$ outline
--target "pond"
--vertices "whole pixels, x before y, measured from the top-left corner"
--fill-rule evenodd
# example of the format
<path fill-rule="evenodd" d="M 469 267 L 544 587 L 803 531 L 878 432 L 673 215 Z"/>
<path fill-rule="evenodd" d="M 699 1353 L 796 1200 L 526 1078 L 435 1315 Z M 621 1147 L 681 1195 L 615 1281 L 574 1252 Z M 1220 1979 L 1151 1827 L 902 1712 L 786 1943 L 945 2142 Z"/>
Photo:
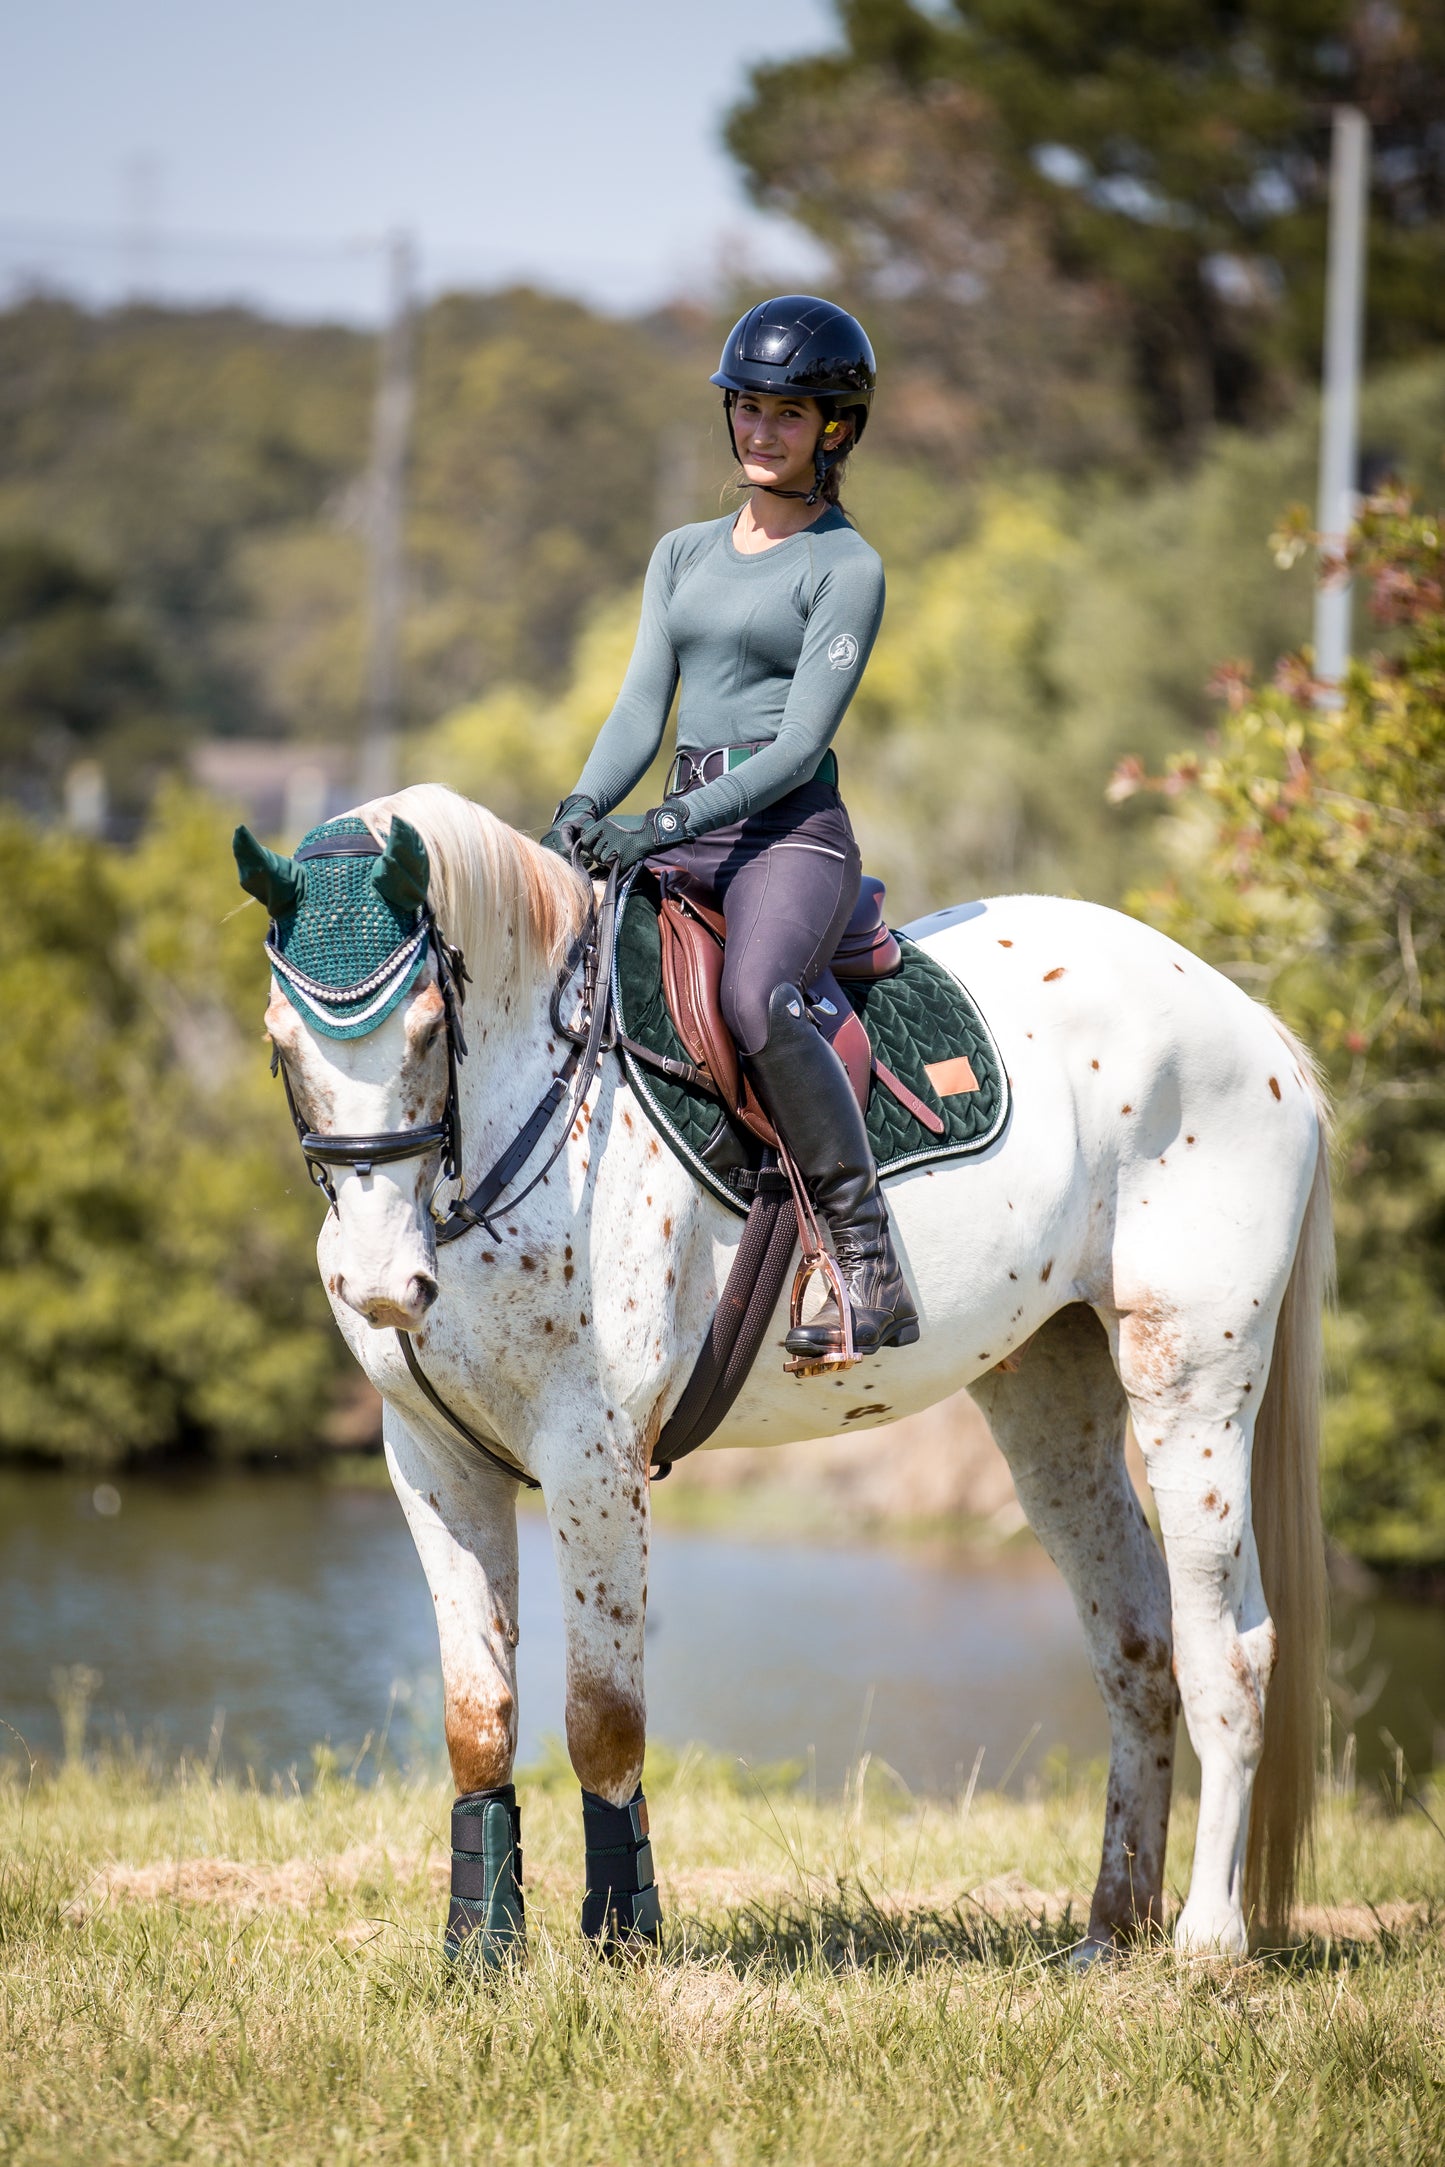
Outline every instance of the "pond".
<path fill-rule="evenodd" d="M 369 1773 L 380 1746 L 403 1763 L 440 1754 L 441 1714 L 433 1609 L 399 1509 L 387 1488 L 345 1485 L 319 1474 L 228 1475 L 181 1483 L 121 1478 L 99 1486 L 64 1474 L 0 1474 L 0 1720 L 0 1751 L 59 1754 L 62 1700 L 75 1718 L 87 1698 L 90 1743 L 125 1735 L 163 1751 L 209 1752 L 230 1772 L 309 1771 L 319 1741 Z M 647 1645 L 650 1735 L 659 1742 L 696 1742 L 756 1765 L 813 1761 L 820 1786 L 836 1787 L 863 1750 L 913 1789 L 947 1793 L 968 1780 L 1020 1787 L 1063 1752 L 1077 1765 L 1106 1751 L 1105 1729 L 1069 1598 L 1049 1563 L 1031 1544 L 994 1554 L 943 1546 L 790 1542 L 662 1527 L 655 1534 Z M 1380 1599 L 1337 1606 L 1339 1699 L 1355 1731 L 1365 1780 L 1392 1765 L 1396 1743 L 1417 1772 L 1445 1757 L 1445 1613 Z M 535 1760 L 562 1730 L 562 1613 L 544 1520 L 521 1514 L 521 1761 Z"/>

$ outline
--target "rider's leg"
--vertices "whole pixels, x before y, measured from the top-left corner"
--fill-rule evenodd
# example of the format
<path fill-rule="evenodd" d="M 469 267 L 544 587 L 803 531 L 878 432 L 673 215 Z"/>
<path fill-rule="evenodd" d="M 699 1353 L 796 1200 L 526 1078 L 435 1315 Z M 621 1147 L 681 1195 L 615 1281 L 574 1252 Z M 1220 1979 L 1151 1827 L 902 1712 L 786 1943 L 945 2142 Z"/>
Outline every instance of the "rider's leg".
<path fill-rule="evenodd" d="M 830 960 L 858 895 L 859 857 L 846 814 L 832 791 L 814 814 L 731 867 L 725 897 L 727 933 L 721 993 L 724 1015 L 747 1059 L 756 1084 L 828 1224 L 852 1312 L 855 1350 L 861 1354 L 917 1340 L 917 1313 L 893 1251 L 885 1205 L 863 1119 L 841 1061 L 807 1018 L 801 991 Z M 788 1351 L 805 1356 L 835 1352 L 842 1344 L 842 1324 L 831 1294 L 818 1318 L 788 1334 Z"/>
<path fill-rule="evenodd" d="M 768 1009 L 769 1029 L 763 1045 L 750 1054 L 750 1065 L 763 1098 L 828 1225 L 852 1316 L 854 1351 L 862 1357 L 886 1346 L 912 1345 L 919 1337 L 917 1313 L 893 1248 L 886 1207 L 861 1112 L 840 1059 L 807 1018 L 797 986 L 784 982 L 774 988 Z M 785 1344 L 791 1355 L 820 1357 L 841 1350 L 844 1335 L 832 1292 L 815 1318 L 789 1331 Z"/>

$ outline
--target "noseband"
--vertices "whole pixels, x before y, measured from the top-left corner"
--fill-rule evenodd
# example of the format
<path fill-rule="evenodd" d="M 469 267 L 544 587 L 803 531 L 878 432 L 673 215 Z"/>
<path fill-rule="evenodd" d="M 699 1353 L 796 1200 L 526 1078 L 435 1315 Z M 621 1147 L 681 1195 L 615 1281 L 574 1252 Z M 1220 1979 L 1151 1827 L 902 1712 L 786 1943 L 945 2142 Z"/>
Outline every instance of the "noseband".
<path fill-rule="evenodd" d="M 611 985 L 602 959 L 610 961 L 618 884 L 614 867 L 599 907 L 593 895 L 585 922 L 570 947 L 551 998 L 551 1019 L 557 1032 L 571 1043 L 567 1056 L 516 1136 L 470 1192 L 453 1199 L 445 1214 L 437 1209 L 437 1195 L 448 1180 L 462 1180 L 462 1130 L 457 1071 L 468 1050 L 460 1016 L 469 977 L 462 953 L 443 938 L 428 904 L 421 910 L 442 1004 L 447 1057 L 447 1093 L 441 1119 L 418 1127 L 353 1136 L 310 1130 L 299 1112 L 286 1066 L 273 1046 L 272 1072 L 281 1074 L 292 1119 L 311 1179 L 335 1210 L 337 1201 L 331 1169 L 340 1165 L 369 1176 L 375 1167 L 441 1152 L 441 1169 L 427 1202 L 438 1246 L 457 1239 L 478 1224 L 500 1239 L 489 1215 L 533 1152 L 572 1085 L 573 1101 L 557 1144 L 538 1173 L 507 1203 L 510 1209 L 540 1183 L 560 1155 L 607 1043 Z M 324 836 L 296 851 L 296 862 L 324 856 L 381 857 L 384 848 L 372 836 Z M 583 974 L 579 1020 L 568 1023 L 561 1011 L 562 997 L 581 963 Z"/>

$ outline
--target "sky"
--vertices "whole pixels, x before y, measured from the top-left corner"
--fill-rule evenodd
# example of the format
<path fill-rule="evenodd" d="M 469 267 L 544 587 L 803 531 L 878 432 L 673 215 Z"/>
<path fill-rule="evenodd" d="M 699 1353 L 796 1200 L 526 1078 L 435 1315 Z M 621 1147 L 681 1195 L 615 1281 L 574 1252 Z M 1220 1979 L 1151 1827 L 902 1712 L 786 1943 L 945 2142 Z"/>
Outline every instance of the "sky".
<path fill-rule="evenodd" d="M 245 298 L 284 315 L 374 317 L 385 291 L 381 238 L 401 228 L 416 236 L 425 287 L 531 280 L 621 312 L 707 286 L 725 259 L 788 277 L 818 268 L 806 236 L 751 209 L 719 138 L 723 115 L 744 89 L 749 63 L 827 47 L 838 36 L 830 0 L 771 0 L 758 14 L 687 0 L 534 0 L 506 6 L 473 0 L 248 0 L 225 8 L 174 0 L 48 0 L 8 11 L 0 51 L 0 296 L 38 279 L 107 302 L 137 291 L 172 300 Z"/>

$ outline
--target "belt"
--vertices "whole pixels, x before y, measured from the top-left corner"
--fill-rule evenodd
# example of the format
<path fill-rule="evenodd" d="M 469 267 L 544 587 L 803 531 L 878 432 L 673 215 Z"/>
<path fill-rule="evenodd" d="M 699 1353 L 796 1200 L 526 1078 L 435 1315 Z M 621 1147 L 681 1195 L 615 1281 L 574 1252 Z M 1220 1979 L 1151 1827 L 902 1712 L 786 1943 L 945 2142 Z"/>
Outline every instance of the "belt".
<path fill-rule="evenodd" d="M 723 774 L 734 771 L 757 753 L 766 749 L 773 741 L 767 741 L 712 749 L 698 756 L 679 749 L 669 771 L 664 794 L 668 796 L 688 793 Z M 836 753 L 830 747 L 823 755 L 812 775 L 804 779 L 837 788 L 839 771 Z"/>

